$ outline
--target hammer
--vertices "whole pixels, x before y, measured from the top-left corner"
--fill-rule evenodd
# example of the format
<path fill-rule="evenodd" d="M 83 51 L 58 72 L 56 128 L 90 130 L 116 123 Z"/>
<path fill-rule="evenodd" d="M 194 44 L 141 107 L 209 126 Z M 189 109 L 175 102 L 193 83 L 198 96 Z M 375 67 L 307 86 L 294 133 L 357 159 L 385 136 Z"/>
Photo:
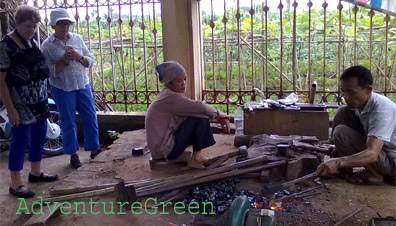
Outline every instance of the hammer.
<path fill-rule="evenodd" d="M 298 148 L 303 148 L 309 150 L 314 151 L 328 155 L 330 154 L 333 148 L 332 147 L 328 148 L 317 147 L 317 146 L 306 143 L 300 142 L 296 140 L 292 140 L 291 148 L 295 151 L 298 151 Z"/>

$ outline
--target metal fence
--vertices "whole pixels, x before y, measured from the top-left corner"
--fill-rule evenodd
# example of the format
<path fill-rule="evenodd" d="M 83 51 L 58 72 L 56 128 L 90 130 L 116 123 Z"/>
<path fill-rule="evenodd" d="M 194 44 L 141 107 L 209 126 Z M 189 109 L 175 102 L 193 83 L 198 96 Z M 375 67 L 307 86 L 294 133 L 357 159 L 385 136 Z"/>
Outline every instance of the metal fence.
<path fill-rule="evenodd" d="M 75 22 L 72 32 L 77 33 L 82 37 L 94 57 L 94 66 L 88 71 L 96 100 L 104 105 L 111 104 L 116 111 L 144 111 L 154 98 L 159 89 L 159 83 L 154 68 L 162 57 L 162 46 L 160 4 L 160 0 L 68 0 L 22 0 L 19 4 L 28 4 L 38 8 L 43 18 L 44 27 L 48 30 L 44 34 L 44 36 L 52 32 L 52 28 L 48 26 L 50 13 L 52 9 L 61 7 L 65 8 L 74 16 Z M 10 15 L 15 9 L 15 1 L 6 0 L 2 2 L 1 11 Z"/>
<path fill-rule="evenodd" d="M 256 99 L 258 93 L 251 91 L 255 88 L 262 90 L 266 98 L 281 98 L 293 92 L 298 94 L 301 99 L 308 99 L 312 82 L 317 81 L 318 85 L 315 102 L 331 102 L 340 103 L 341 99 L 339 77 L 343 70 L 352 65 L 361 64 L 371 69 L 375 78 L 375 91 L 387 95 L 396 102 L 396 14 L 389 12 L 379 12 L 369 6 L 359 7 L 346 1 L 304 0 L 269 1 L 263 0 L 201 0 L 201 31 L 204 68 L 202 90 L 203 100 L 213 105 L 228 106 L 223 110 L 229 111 L 227 99 L 240 103 Z M 81 35 L 95 58 L 95 63 L 89 72 L 93 89 L 97 102 L 111 104 L 116 111 L 144 111 L 161 88 L 153 67 L 162 61 L 162 37 L 160 9 L 160 0 L 25 0 L 21 1 L 3 0 L 0 3 L 0 15 L 11 17 L 16 3 L 33 5 L 39 9 L 42 14 L 45 32 L 39 32 L 39 36 L 46 36 L 53 29 L 48 26 L 50 10 L 64 6 L 74 17 L 76 22 L 72 31 Z"/>
<path fill-rule="evenodd" d="M 372 70 L 375 80 L 375 91 L 386 95 L 396 101 L 396 81 L 395 77 L 396 45 L 396 18 L 393 12 L 381 12 L 370 9 L 370 5 L 359 7 L 348 2 L 319 0 L 277 1 L 258 0 L 244 1 L 228 1 L 202 0 L 201 3 L 211 7 L 202 7 L 207 10 L 202 13 L 202 22 L 204 42 L 204 54 L 205 68 L 203 96 L 206 102 L 214 104 L 226 104 L 227 99 L 240 103 L 256 99 L 257 93 L 252 91 L 254 87 L 262 90 L 266 98 L 282 98 L 292 92 L 296 93 L 304 100 L 308 99 L 312 83 L 317 80 L 318 86 L 315 101 L 340 103 L 342 99 L 340 90 L 339 77 L 343 70 L 353 65 L 361 64 Z"/>

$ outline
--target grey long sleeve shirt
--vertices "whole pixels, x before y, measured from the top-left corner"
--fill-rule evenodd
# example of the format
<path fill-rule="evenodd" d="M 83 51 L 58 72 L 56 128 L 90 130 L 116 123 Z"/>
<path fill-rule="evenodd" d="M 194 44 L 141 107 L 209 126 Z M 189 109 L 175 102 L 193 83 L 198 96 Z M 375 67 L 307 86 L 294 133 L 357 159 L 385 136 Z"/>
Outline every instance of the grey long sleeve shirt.
<path fill-rule="evenodd" d="M 180 93 L 177 93 L 165 86 L 160 92 L 148 108 L 145 122 L 145 126 L 147 139 L 147 143 L 153 157 L 157 159 L 166 157 L 171 151 L 174 145 L 174 133 L 184 120 L 186 116 L 215 118 L 217 115 L 217 110 L 205 103 L 187 98 Z"/>

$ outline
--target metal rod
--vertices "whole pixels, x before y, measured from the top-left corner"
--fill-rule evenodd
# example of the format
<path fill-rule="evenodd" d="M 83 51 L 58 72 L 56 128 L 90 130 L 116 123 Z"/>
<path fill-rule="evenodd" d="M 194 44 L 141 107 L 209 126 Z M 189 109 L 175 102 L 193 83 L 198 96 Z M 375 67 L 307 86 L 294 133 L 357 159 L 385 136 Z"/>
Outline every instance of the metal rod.
<path fill-rule="evenodd" d="M 283 187 L 287 187 L 288 186 L 299 182 L 304 180 L 311 179 L 314 177 L 314 173 L 309 173 L 311 174 L 308 174 L 302 177 L 295 179 L 294 180 L 283 183 L 282 184 Z"/>
<path fill-rule="evenodd" d="M 372 68 L 372 44 L 373 46 L 372 42 L 373 36 L 372 32 L 373 30 L 373 17 L 375 14 L 373 10 L 369 10 L 371 11 L 367 14 L 370 16 L 370 31 L 369 42 L 370 40 L 369 45 L 369 70 L 373 69 Z"/>
<path fill-rule="evenodd" d="M 323 58 L 322 73 L 322 77 L 323 81 L 322 86 L 323 92 L 322 101 L 325 102 L 326 102 L 325 98 L 326 94 L 326 16 L 327 8 L 328 4 L 327 4 L 326 0 L 324 0 L 324 2 L 322 5 L 324 11 L 323 24 Z"/>
<path fill-rule="evenodd" d="M 280 82 L 279 98 L 282 98 L 283 94 L 283 72 L 282 74 L 283 68 L 283 33 L 282 12 L 283 7 L 282 0 L 280 0 L 280 3 L 278 7 L 280 11 L 280 76 L 279 74 L 280 80 L 279 84 Z"/>
<path fill-rule="evenodd" d="M 296 44 L 296 26 L 297 14 L 296 9 L 298 5 L 298 3 L 294 0 L 293 5 L 294 8 L 293 13 L 293 22 L 292 41 L 292 75 L 293 87 L 293 91 L 296 92 L 296 72 L 297 74 L 296 65 L 297 61 Z"/>
<path fill-rule="evenodd" d="M 338 222 L 334 224 L 334 226 L 338 226 L 343 224 L 346 221 L 358 213 L 364 208 L 361 207 L 357 209 L 344 217 L 339 221 Z"/>
<path fill-rule="evenodd" d="M 341 4 L 341 0 L 339 0 L 338 8 L 339 12 L 339 23 L 339 37 L 338 44 L 337 61 L 338 61 L 337 66 L 337 91 L 338 97 L 340 97 L 340 79 L 339 79 L 341 75 L 341 64 L 342 44 L 341 39 L 342 41 L 342 19 L 341 14 L 342 16 L 342 11 L 343 5 Z M 337 102 L 339 102 L 342 100 L 340 99 L 342 98 L 337 98 Z"/>

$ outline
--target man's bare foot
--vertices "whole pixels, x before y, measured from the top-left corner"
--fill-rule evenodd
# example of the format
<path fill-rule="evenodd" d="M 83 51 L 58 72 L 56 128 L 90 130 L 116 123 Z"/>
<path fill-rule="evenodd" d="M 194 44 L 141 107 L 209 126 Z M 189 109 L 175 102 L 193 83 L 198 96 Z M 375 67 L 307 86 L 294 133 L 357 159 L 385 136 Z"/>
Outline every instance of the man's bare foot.
<path fill-rule="evenodd" d="M 202 163 L 208 160 L 208 158 L 206 156 L 200 155 L 200 157 L 201 158 L 197 159 L 197 163 L 198 162 Z"/>
<path fill-rule="evenodd" d="M 196 162 L 192 160 L 188 163 L 188 167 L 196 169 L 204 169 L 206 168 L 202 163 L 204 162 Z"/>
<path fill-rule="evenodd" d="M 183 152 L 180 156 L 175 159 L 174 158 L 174 162 L 179 163 L 188 163 L 191 159 L 192 153 L 188 151 L 184 151 L 186 152 Z"/>
<path fill-rule="evenodd" d="M 201 163 L 206 162 L 204 161 L 208 160 L 208 158 L 204 156 L 203 156 L 201 152 L 193 152 L 190 162 Z"/>

